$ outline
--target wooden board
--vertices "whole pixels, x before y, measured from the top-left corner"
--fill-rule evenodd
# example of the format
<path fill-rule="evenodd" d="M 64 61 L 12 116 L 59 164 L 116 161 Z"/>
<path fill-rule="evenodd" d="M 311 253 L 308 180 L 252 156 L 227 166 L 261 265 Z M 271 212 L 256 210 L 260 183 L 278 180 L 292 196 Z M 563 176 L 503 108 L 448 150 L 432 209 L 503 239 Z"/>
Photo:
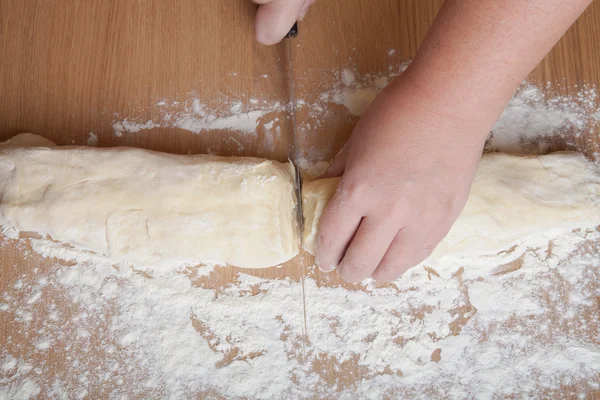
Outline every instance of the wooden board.
<path fill-rule="evenodd" d="M 287 58 L 284 46 L 265 47 L 254 42 L 252 20 L 255 8 L 250 1 L 194 0 L 64 0 L 48 1 L 26 0 L 1 0 L 0 8 L 0 141 L 22 132 L 38 133 L 62 145 L 86 145 L 91 133 L 97 136 L 99 146 L 131 146 L 182 154 L 211 152 L 222 155 L 249 155 L 285 160 L 289 146 L 285 134 L 270 139 L 263 125 L 279 117 L 282 132 L 290 131 L 289 115 L 285 108 L 276 108 L 260 124 L 256 136 L 225 129 L 208 131 L 197 134 L 179 128 L 163 126 L 117 136 L 112 124 L 128 119 L 144 122 L 165 119 L 164 111 L 159 104 L 166 99 L 172 113 L 183 112 L 194 98 L 202 99 L 204 106 L 219 112 L 239 101 L 244 108 L 251 107 L 253 98 L 283 104 L 289 100 Z M 297 97 L 308 103 L 315 102 L 345 68 L 352 68 L 358 76 L 387 73 L 389 67 L 412 59 L 443 1 L 411 0 L 320 0 L 300 27 L 300 35 L 293 45 L 294 73 L 297 79 Z M 551 81 L 553 94 L 573 95 L 585 84 L 599 84 L 600 75 L 600 3 L 595 2 L 530 76 L 530 80 L 543 88 Z M 308 108 L 299 109 L 298 124 L 304 126 L 312 122 L 310 129 L 302 129 L 300 142 L 304 156 L 312 162 L 330 159 L 343 145 L 357 120 L 342 105 L 330 105 L 327 115 L 316 124 Z M 32 260 L 21 246 L 6 245 L 0 257 L 0 287 L 3 291 L 14 283 Z M 254 275 L 269 278 L 291 277 L 300 282 L 306 267 L 312 265 L 312 257 L 304 254 L 283 267 L 249 272 Z M 239 269 L 220 268 L 210 275 L 197 280 L 195 284 L 217 290 L 235 281 Z M 592 130 L 577 139 L 580 148 L 591 156 L 600 143 L 597 131 Z M 32 339 L 15 336 L 5 313 L 0 321 L 0 344 L 4 347 L 9 336 L 13 343 Z M 321 285 L 353 287 L 310 268 L 307 274 Z M 324 378 L 339 383 L 335 363 L 317 362 L 314 368 L 324 371 Z M 359 369 L 350 371 L 344 379 L 351 383 L 361 378 Z M 57 261 L 36 259 L 43 269 Z M 51 364 L 60 369 L 58 358 Z"/>

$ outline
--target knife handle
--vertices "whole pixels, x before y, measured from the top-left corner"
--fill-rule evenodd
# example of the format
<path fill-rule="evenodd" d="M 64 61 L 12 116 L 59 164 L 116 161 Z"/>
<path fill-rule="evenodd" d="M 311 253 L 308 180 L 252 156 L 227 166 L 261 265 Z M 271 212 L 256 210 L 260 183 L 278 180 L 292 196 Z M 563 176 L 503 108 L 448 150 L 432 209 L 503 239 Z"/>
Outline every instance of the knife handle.
<path fill-rule="evenodd" d="M 298 24 L 296 21 L 290 30 L 285 37 L 286 38 L 290 38 L 297 37 L 298 35 Z"/>

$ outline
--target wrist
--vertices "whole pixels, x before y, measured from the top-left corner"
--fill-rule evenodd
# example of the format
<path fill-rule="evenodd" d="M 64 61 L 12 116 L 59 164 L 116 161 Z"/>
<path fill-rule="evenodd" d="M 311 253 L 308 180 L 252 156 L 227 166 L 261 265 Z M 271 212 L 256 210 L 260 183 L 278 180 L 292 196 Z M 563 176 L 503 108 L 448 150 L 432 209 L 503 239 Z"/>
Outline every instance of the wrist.
<path fill-rule="evenodd" d="M 423 65 L 423 63 L 414 63 L 402 74 L 406 85 L 410 86 L 414 91 L 420 93 L 420 97 L 439 110 L 446 110 L 455 118 L 482 124 L 492 125 L 502 112 L 518 86 L 511 81 L 502 82 L 500 77 L 493 82 L 482 83 L 492 78 L 485 76 L 485 72 L 480 73 L 476 71 L 469 73 L 453 74 L 446 71 L 442 67 L 435 65 Z"/>
<path fill-rule="evenodd" d="M 438 142 L 478 148 L 482 147 L 496 120 L 504 108 L 504 104 L 498 107 L 499 111 L 488 108 L 486 104 L 476 104 L 472 102 L 463 100 L 463 94 L 456 87 L 451 91 L 444 88 L 437 89 L 433 87 L 425 80 L 415 80 L 415 76 L 408 69 L 404 73 L 388 86 L 380 95 L 376 101 L 381 101 L 380 107 L 391 107 L 395 110 L 402 109 L 404 113 L 411 114 L 421 125 L 418 130 L 421 134 L 431 136 L 431 140 Z"/>

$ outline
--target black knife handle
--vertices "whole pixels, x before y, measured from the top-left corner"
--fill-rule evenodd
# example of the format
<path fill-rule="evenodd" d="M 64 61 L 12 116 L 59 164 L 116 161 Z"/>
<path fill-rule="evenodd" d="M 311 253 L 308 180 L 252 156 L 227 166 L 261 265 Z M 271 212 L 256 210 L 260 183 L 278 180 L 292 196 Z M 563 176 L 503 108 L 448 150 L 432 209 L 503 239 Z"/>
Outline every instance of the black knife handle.
<path fill-rule="evenodd" d="M 290 38 L 297 37 L 298 35 L 298 24 L 296 21 L 292 27 L 285 37 L 286 38 Z"/>

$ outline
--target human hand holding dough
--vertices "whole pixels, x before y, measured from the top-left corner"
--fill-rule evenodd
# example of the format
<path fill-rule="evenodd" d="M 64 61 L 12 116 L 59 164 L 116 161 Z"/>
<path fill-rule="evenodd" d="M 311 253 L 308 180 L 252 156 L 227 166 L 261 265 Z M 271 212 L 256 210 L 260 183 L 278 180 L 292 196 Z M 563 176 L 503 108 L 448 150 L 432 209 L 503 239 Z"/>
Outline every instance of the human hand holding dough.
<path fill-rule="evenodd" d="M 339 272 L 346 281 L 357 282 L 371 275 L 378 280 L 391 280 L 426 258 L 449 230 L 464 205 L 485 138 L 519 84 L 552 47 L 589 4 L 591 0 L 579 0 L 567 3 L 559 0 L 505 1 L 447 0 L 438 14 L 411 65 L 375 100 L 353 132 L 346 152 L 335 161 L 331 174 L 335 175 L 345 171 L 335 194 L 323 214 L 316 240 L 316 259 L 322 270 L 330 270 L 339 265 Z"/>
<path fill-rule="evenodd" d="M 322 216 L 316 240 L 316 262 L 323 271 L 330 271 L 337 267 L 343 279 L 350 282 L 358 282 L 371 275 L 376 279 L 385 281 L 395 279 L 408 269 L 426 259 L 445 236 L 464 206 L 485 140 L 486 120 L 475 120 L 469 123 L 436 114 L 435 110 L 424 109 L 419 102 L 423 97 L 402 77 L 380 94 L 358 124 L 345 150 L 336 159 L 326 176 L 338 176 L 343 173 L 338 188 Z"/>

